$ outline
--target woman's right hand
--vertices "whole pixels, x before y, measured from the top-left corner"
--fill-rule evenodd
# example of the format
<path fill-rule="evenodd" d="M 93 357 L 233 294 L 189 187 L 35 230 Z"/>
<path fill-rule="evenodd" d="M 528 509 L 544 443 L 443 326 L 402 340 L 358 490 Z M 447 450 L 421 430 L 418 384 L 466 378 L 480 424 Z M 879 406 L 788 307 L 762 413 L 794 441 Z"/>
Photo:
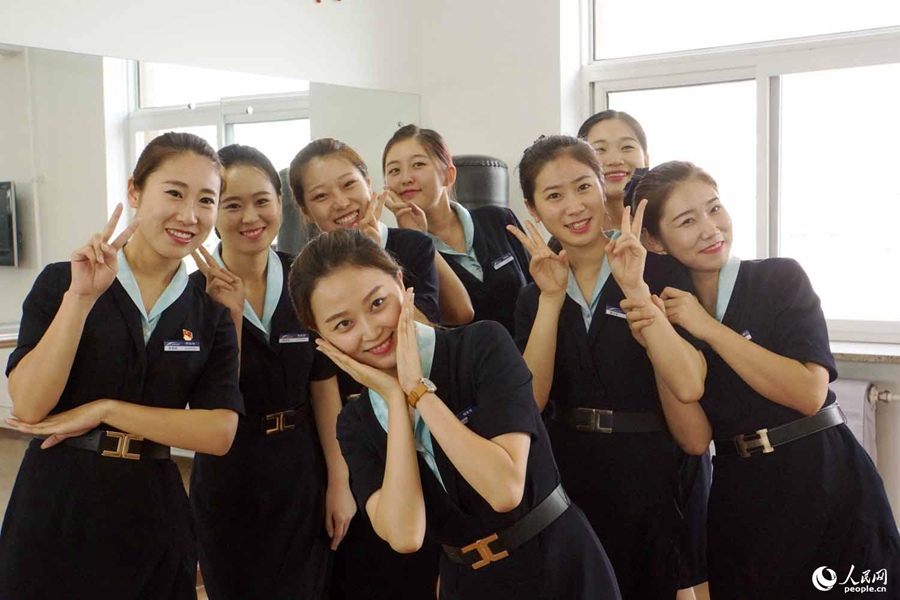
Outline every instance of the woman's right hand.
<path fill-rule="evenodd" d="M 91 236 L 86 245 L 74 251 L 71 257 L 71 274 L 72 278 L 69 291 L 77 295 L 94 301 L 105 292 L 117 275 L 118 270 L 117 253 L 127 242 L 139 225 L 138 219 L 133 220 L 115 240 L 109 243 L 110 238 L 123 211 L 121 202 L 115 209 L 102 231 Z"/>
<path fill-rule="evenodd" d="M 214 257 L 201 245 L 198 250 L 192 253 L 192 257 L 200 270 L 206 278 L 206 292 L 211 298 L 227 307 L 232 315 L 243 315 L 246 294 L 242 280 L 236 275 L 223 267 L 221 267 Z"/>
<path fill-rule="evenodd" d="M 529 271 L 534 281 L 538 286 L 542 294 L 549 297 L 561 298 L 565 296 L 567 289 L 569 273 L 569 267 L 565 250 L 561 250 L 559 255 L 552 251 L 543 239 L 536 227 L 531 221 L 526 221 L 525 225 L 529 232 L 528 235 L 513 225 L 507 225 L 506 229 L 515 236 L 529 252 L 531 256 Z"/>
<path fill-rule="evenodd" d="M 378 244 L 382 245 L 381 232 L 379 226 L 380 220 L 385 203 L 385 195 L 379 196 L 372 192 L 370 200 L 366 207 L 363 218 L 358 222 L 357 226 L 360 231 Z"/>
<path fill-rule="evenodd" d="M 399 397 L 405 400 L 406 396 L 398 379 L 376 368 L 359 362 L 348 356 L 323 338 L 316 338 L 317 349 L 330 358 L 332 362 L 363 386 L 376 392 L 390 405 L 391 399 Z"/>

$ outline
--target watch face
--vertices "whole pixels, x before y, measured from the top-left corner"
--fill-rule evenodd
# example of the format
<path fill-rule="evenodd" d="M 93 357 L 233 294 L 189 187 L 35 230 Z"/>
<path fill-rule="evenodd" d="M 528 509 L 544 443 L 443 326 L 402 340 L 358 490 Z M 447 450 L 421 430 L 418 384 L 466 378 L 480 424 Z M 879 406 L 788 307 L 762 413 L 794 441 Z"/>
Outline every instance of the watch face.
<path fill-rule="evenodd" d="M 429 379 L 423 377 L 422 382 L 424 385 L 427 391 L 432 392 L 432 393 L 436 391 L 436 385 Z"/>

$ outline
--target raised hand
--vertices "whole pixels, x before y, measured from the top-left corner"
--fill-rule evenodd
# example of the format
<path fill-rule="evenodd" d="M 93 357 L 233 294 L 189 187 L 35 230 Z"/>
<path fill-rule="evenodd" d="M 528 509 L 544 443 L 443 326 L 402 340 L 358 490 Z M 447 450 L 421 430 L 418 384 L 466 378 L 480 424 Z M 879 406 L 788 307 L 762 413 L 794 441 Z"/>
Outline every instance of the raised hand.
<path fill-rule="evenodd" d="M 545 242 L 534 224 L 530 221 L 526 221 L 525 226 L 528 230 L 528 235 L 513 225 L 507 225 L 506 229 L 518 239 L 530 254 L 529 272 L 543 295 L 556 298 L 564 298 L 567 288 L 569 273 L 569 267 L 565 250 L 561 250 L 559 255 L 552 251 Z"/>
<path fill-rule="evenodd" d="M 123 206 L 119 203 L 101 232 L 93 234 L 86 245 L 74 251 L 71 257 L 71 270 L 72 280 L 68 290 L 78 295 L 94 300 L 105 291 L 116 277 L 118 270 L 117 253 L 129 240 L 139 225 L 138 219 L 133 220 L 118 237 L 109 244 L 109 240 L 123 211 Z"/>
<path fill-rule="evenodd" d="M 363 218 L 358 223 L 358 229 L 368 237 L 380 245 L 382 242 L 379 224 L 385 203 L 385 195 L 379 196 L 372 192 L 370 200 L 367 205 Z"/>
<path fill-rule="evenodd" d="M 201 245 L 198 250 L 192 251 L 192 257 L 200 270 L 206 278 L 206 292 L 211 297 L 228 308 L 232 315 L 242 315 L 246 296 L 242 280 L 236 275 L 219 265 L 215 258 Z"/>
<path fill-rule="evenodd" d="M 406 398 L 398 380 L 390 375 L 374 367 L 359 362 L 345 354 L 323 338 L 316 338 L 317 349 L 327 356 L 341 369 L 362 385 L 376 392 L 390 404 L 392 396 Z"/>
<path fill-rule="evenodd" d="M 419 206 L 412 202 L 405 202 L 398 198 L 394 192 L 386 187 L 382 195 L 384 204 L 394 215 L 399 227 L 416 230 L 427 234 L 427 219 L 425 213 Z M 442 194 L 442 201 L 447 193 L 445 188 Z"/>
<path fill-rule="evenodd" d="M 649 289 L 643 279 L 644 269 L 647 251 L 641 243 L 640 239 L 644 214 L 647 203 L 646 199 L 639 204 L 633 223 L 631 219 L 631 208 L 626 206 L 623 212 L 619 237 L 609 242 L 605 248 L 606 255 L 613 275 L 626 297 L 633 298 L 649 298 Z"/>
<path fill-rule="evenodd" d="M 422 377 L 422 373 L 415 325 L 414 288 L 408 288 L 405 292 L 405 300 L 401 310 L 395 335 L 397 339 L 396 355 L 398 380 L 403 391 L 406 396 L 419 384 Z"/>
<path fill-rule="evenodd" d="M 707 312 L 694 295 L 688 292 L 667 286 L 660 295 L 664 303 L 666 314 L 670 322 L 683 328 L 696 338 L 706 340 L 714 329 L 719 325 L 718 321 Z"/>

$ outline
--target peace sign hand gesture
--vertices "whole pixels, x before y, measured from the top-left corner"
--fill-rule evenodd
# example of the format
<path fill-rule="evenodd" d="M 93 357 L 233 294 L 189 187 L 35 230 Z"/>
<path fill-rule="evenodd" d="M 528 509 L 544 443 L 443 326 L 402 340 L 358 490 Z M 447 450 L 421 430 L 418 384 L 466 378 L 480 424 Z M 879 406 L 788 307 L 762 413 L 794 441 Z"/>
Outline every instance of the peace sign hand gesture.
<path fill-rule="evenodd" d="M 193 252 L 191 256 L 206 279 L 206 292 L 213 299 L 228 308 L 232 316 L 243 314 L 245 299 L 245 292 L 242 280 L 236 275 L 221 266 L 205 247 L 200 246 L 198 250 Z"/>
<path fill-rule="evenodd" d="M 118 272 L 117 252 L 126 244 L 139 225 L 138 219 L 133 220 L 118 237 L 109 244 L 109 240 L 123 211 L 121 202 L 114 210 L 102 231 L 91 236 L 86 245 L 74 251 L 71 257 L 71 270 L 72 280 L 68 291 L 91 300 L 96 300 L 111 284 Z"/>
<path fill-rule="evenodd" d="M 370 200 L 367 205 L 364 216 L 358 223 L 358 229 L 364 234 L 380 245 L 382 242 L 379 224 L 385 203 L 386 195 L 379 196 L 372 192 Z"/>
<path fill-rule="evenodd" d="M 631 219 L 631 208 L 626 206 L 622 216 L 621 227 L 621 235 L 607 244 L 605 250 L 612 274 L 627 298 L 646 298 L 650 296 L 649 289 L 643 279 L 643 275 L 647 252 L 640 241 L 643 218 L 647 203 L 645 199 L 640 202 L 633 223 Z"/>
<path fill-rule="evenodd" d="M 532 222 L 527 220 L 525 225 L 529 233 L 525 233 L 513 225 L 507 225 L 506 229 L 516 237 L 529 252 L 531 256 L 529 271 L 532 277 L 544 296 L 559 299 L 564 299 L 566 294 L 569 274 L 569 268 L 566 251 L 562 250 L 558 255 L 550 249 Z"/>
<path fill-rule="evenodd" d="M 382 195 L 384 204 L 395 216 L 398 226 L 403 228 L 416 230 L 427 234 L 427 218 L 424 211 L 419 206 L 412 202 L 405 202 L 400 199 L 389 189 L 386 187 Z M 443 190 L 442 197 L 447 194 L 446 189 Z"/>

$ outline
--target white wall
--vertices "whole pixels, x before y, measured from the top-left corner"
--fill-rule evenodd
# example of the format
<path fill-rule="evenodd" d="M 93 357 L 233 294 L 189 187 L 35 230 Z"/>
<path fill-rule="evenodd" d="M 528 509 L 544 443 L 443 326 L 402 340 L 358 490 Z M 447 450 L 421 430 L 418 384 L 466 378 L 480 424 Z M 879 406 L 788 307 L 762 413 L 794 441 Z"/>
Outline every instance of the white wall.
<path fill-rule="evenodd" d="M 131 58 L 296 77 L 320 82 L 417 92 L 419 86 L 420 4 L 419 0 L 321 0 L 260 0 L 250 3 L 222 0 L 157 0 L 152 3 L 94 0 L 75 3 L 58 0 L 3 0 L 0 4 L 0 42 L 123 58 Z"/>

